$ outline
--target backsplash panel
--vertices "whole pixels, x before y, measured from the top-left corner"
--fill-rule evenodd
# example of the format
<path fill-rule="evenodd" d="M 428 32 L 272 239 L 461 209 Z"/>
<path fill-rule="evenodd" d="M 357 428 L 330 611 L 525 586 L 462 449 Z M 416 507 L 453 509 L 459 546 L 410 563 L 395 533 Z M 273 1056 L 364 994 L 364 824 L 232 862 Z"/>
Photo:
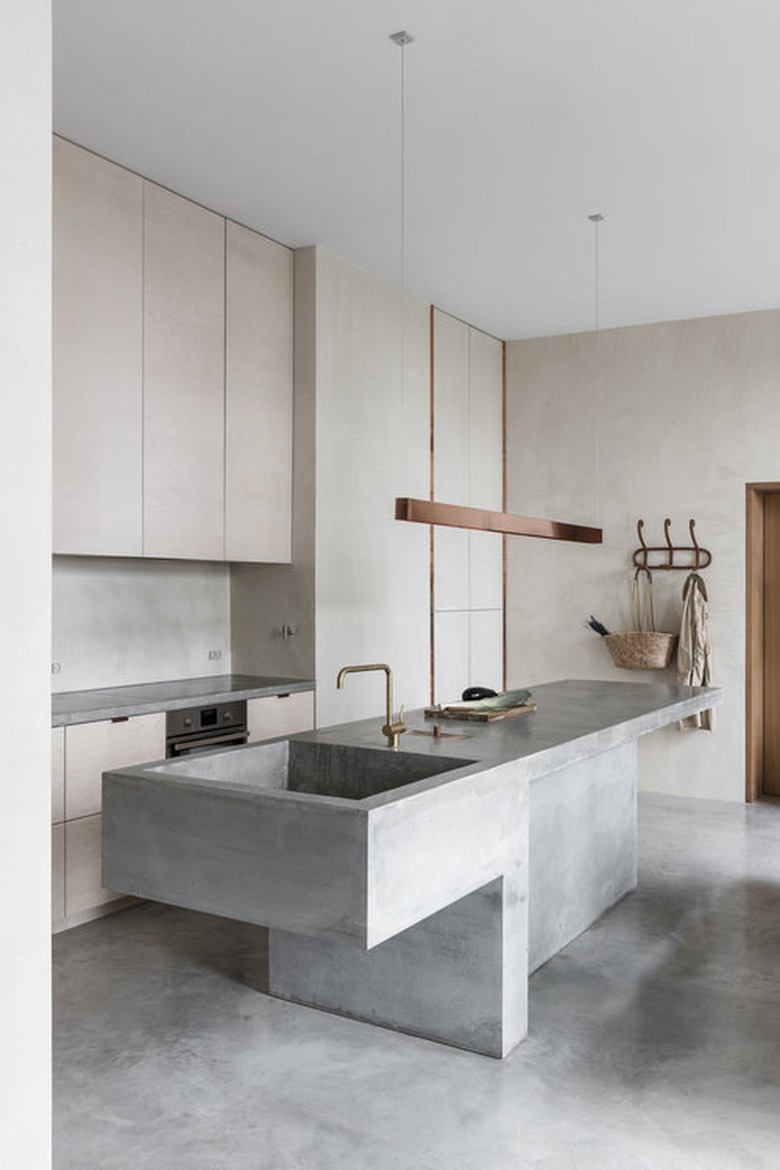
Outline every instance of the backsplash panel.
<path fill-rule="evenodd" d="M 144 683 L 167 679 L 225 674 L 231 672 L 229 565 L 203 562 L 57 556 L 53 557 L 53 631 L 52 662 L 61 664 L 58 672 L 52 675 L 52 690 L 56 692 Z"/>

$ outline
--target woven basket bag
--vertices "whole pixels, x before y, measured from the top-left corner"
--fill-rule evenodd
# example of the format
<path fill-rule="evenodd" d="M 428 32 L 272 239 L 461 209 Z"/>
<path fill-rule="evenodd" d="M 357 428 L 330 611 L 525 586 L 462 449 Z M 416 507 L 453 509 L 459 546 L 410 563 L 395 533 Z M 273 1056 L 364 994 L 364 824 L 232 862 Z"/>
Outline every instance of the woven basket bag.
<path fill-rule="evenodd" d="M 666 668 L 670 663 L 678 641 L 677 635 L 656 631 L 652 595 L 652 575 L 649 569 L 641 567 L 635 571 L 632 591 L 630 621 L 635 628 L 625 631 L 607 635 L 602 639 L 606 644 L 615 666 L 626 669 L 648 670 Z M 640 574 L 646 574 L 644 591 L 640 587 Z"/>

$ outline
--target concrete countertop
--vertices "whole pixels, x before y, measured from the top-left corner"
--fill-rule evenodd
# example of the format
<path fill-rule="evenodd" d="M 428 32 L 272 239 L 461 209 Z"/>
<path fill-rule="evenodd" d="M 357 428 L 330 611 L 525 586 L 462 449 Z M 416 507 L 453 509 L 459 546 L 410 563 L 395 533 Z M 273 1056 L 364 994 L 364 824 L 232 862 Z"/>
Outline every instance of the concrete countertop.
<path fill-rule="evenodd" d="M 204 704 L 217 703 L 314 690 L 314 680 L 308 679 L 230 674 L 159 682 L 119 687 L 58 693 L 52 696 L 52 723 L 53 727 L 180 709 Z"/>
<path fill-rule="evenodd" d="M 400 750 L 455 757 L 468 761 L 521 761 L 523 775 L 529 780 L 632 741 L 641 736 L 723 702 L 722 688 L 690 687 L 656 683 L 629 683 L 594 680 L 567 680 L 529 686 L 538 710 L 484 723 L 426 717 L 422 708 L 403 714 L 408 731 L 401 736 Z M 380 728 L 385 719 L 379 717 L 298 734 L 295 738 L 377 748 L 386 742 Z M 430 731 L 437 722 L 443 734 L 438 738 L 418 733 Z M 712 733 L 685 729 L 680 734 L 703 735 Z M 399 794 L 389 794 L 384 799 L 397 799 Z M 434 783 L 442 783 L 447 777 L 438 777 Z"/>

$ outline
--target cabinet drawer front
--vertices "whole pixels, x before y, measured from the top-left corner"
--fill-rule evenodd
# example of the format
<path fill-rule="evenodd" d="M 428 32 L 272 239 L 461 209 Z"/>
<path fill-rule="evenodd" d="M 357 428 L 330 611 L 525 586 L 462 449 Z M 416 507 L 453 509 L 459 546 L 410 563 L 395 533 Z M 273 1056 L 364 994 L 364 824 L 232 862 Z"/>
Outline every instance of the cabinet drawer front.
<path fill-rule="evenodd" d="M 155 713 L 117 722 L 107 721 L 69 726 L 66 730 L 65 801 L 65 816 L 67 820 L 93 815 L 101 810 L 101 774 L 106 770 L 159 759 L 165 757 L 165 713 Z"/>
<path fill-rule="evenodd" d="M 249 742 L 295 734 L 312 729 L 314 725 L 314 699 L 313 692 L 301 692 L 278 696 L 268 696 L 249 700 L 247 705 L 248 716 Z"/>
<path fill-rule="evenodd" d="M 94 815 L 65 824 L 65 915 L 69 917 L 95 908 L 124 895 L 103 889 L 101 874 L 101 815 Z"/>

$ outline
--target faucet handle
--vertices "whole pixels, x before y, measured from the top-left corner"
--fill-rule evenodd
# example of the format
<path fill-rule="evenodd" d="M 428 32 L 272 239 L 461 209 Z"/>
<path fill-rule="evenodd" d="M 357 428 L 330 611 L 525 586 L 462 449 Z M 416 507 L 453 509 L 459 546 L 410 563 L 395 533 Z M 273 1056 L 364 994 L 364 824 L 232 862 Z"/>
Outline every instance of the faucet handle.
<path fill-rule="evenodd" d="M 403 723 L 404 703 L 400 707 L 398 715 L 396 722 L 404 727 L 405 731 L 405 726 Z"/>

